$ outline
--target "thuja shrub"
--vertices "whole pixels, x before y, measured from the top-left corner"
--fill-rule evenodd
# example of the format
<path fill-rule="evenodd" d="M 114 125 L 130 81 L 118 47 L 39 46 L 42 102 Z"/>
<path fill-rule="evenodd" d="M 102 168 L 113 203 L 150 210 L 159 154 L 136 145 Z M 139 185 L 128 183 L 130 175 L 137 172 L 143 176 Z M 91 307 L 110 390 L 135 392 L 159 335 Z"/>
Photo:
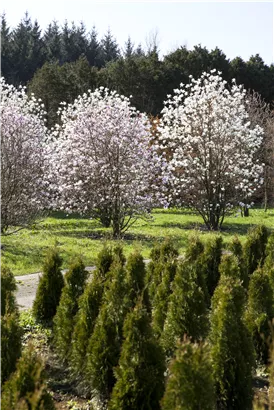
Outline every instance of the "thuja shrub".
<path fill-rule="evenodd" d="M 218 236 L 213 237 L 215 238 L 210 239 L 206 242 L 205 249 L 202 258 L 202 264 L 205 270 L 205 278 L 207 285 L 209 296 L 211 298 L 218 283 L 220 277 L 219 266 L 221 260 L 223 243 L 222 237 Z"/>
<path fill-rule="evenodd" d="M 21 409 L 32 410 L 54 410 L 55 407 L 52 399 L 46 388 L 46 382 L 43 362 L 36 354 L 33 347 L 28 346 L 25 350 L 22 356 L 18 361 L 16 370 L 4 385 L 2 390 L 1 405 L 2 410 L 17 410 Z"/>
<path fill-rule="evenodd" d="M 274 233 L 273 231 L 271 235 L 269 235 L 268 240 L 266 247 L 266 256 L 264 266 L 267 269 L 273 269 L 274 267 Z"/>
<path fill-rule="evenodd" d="M 97 254 L 96 268 L 100 277 L 105 280 L 108 272 L 109 272 L 111 265 L 112 264 L 114 259 L 113 252 L 111 248 L 105 244 L 104 245 L 101 251 Z"/>
<path fill-rule="evenodd" d="M 191 343 L 186 337 L 185 340 L 178 344 L 175 355 L 169 366 L 168 377 L 166 383 L 165 393 L 161 405 L 162 410 L 191 410 L 196 409 L 211 410 L 215 408 L 215 397 L 214 380 L 212 374 L 212 366 L 209 345 L 200 343 Z"/>
<path fill-rule="evenodd" d="M 74 376 L 78 379 L 80 391 L 81 389 L 81 375 L 86 363 L 86 354 L 88 341 L 93 331 L 96 319 L 97 318 L 102 301 L 104 286 L 103 280 L 98 276 L 98 272 L 94 272 L 92 281 L 86 285 L 84 292 L 79 299 L 79 310 L 75 317 L 75 322 L 71 339 L 71 348 L 70 363 Z"/>
<path fill-rule="evenodd" d="M 48 321 L 52 320 L 56 313 L 57 307 L 59 303 L 64 282 L 63 276 L 61 272 L 61 268 L 62 260 L 56 248 L 53 248 L 48 251 L 44 264 L 43 269 L 43 273 L 39 281 L 35 299 L 33 305 L 33 313 L 36 320 L 43 321 Z"/>
<path fill-rule="evenodd" d="M 167 356 L 172 356 L 175 350 L 177 341 L 183 339 L 184 335 L 186 335 L 196 341 L 202 339 L 206 336 L 208 329 L 208 313 L 204 291 L 198 284 L 198 271 L 200 268 L 200 263 L 191 263 L 184 262 L 180 264 L 179 263 L 173 285 L 173 292 L 171 295 L 169 300 L 167 314 L 161 338 L 161 343 Z"/>
<path fill-rule="evenodd" d="M 22 329 L 19 324 L 19 317 L 17 312 L 8 313 L 1 317 L 1 379 L 2 383 L 7 380 L 11 373 L 15 371 L 17 361 L 21 355 L 22 343 L 22 337 L 23 333 Z"/>
<path fill-rule="evenodd" d="M 244 246 L 244 251 L 245 267 L 247 275 L 251 275 L 257 268 L 263 266 L 266 255 L 266 247 L 269 234 L 267 228 L 263 225 L 259 225 L 250 229 L 248 233 L 247 240 Z"/>
<path fill-rule="evenodd" d="M 156 410 L 160 409 L 160 401 L 164 392 L 164 380 L 165 364 L 163 351 L 153 335 L 148 314 L 140 301 L 132 311 L 128 313 L 124 323 L 123 332 L 124 341 L 123 342 L 119 364 L 115 369 L 115 376 L 117 380 L 112 393 L 108 408 L 110 410 L 124 410 L 128 409 L 135 410 L 145 409 L 150 410 Z"/>
<path fill-rule="evenodd" d="M 138 251 L 136 251 L 129 255 L 126 265 L 126 280 L 129 291 L 129 297 L 132 303 L 132 308 L 136 304 L 138 297 L 142 296 L 144 305 L 150 310 L 150 304 L 148 292 L 147 288 L 145 288 L 145 283 L 146 269 L 143 257 Z"/>
<path fill-rule="evenodd" d="M 270 282 L 269 276 L 261 269 L 257 269 L 251 276 L 248 291 L 248 299 L 247 308 L 245 312 L 245 323 L 252 335 L 258 361 L 268 364 L 269 348 L 271 341 L 271 330 L 270 326 L 274 316 L 273 301 L 273 293 Z"/>
<path fill-rule="evenodd" d="M 254 358 L 254 349 L 250 333 L 244 323 L 242 317 L 246 299 L 245 295 L 245 291 L 239 280 L 236 279 L 231 276 L 222 276 L 213 296 L 212 301 L 211 328 L 209 336 L 212 357 L 213 369 L 213 375 L 215 384 L 218 409 L 244 409 L 248 410 L 252 408 L 252 370 L 255 363 Z"/>
<path fill-rule="evenodd" d="M 219 270 L 221 277 L 230 277 L 235 279 L 236 280 L 240 280 L 242 284 L 242 282 L 240 270 L 237 259 L 234 255 L 226 254 L 222 256 L 220 265 L 219 266 Z"/>
<path fill-rule="evenodd" d="M 74 324 L 74 317 L 78 310 L 78 298 L 82 295 L 87 277 L 87 272 L 81 258 L 77 258 L 71 265 L 65 276 L 65 286 L 63 287 L 59 305 L 58 305 L 56 314 L 54 318 L 54 341 L 59 357 L 63 361 L 68 360 L 71 346 L 71 340 Z"/>
<path fill-rule="evenodd" d="M 201 241 L 198 235 L 194 235 L 189 237 L 186 250 L 184 255 L 185 259 L 186 260 L 190 262 L 195 262 L 200 257 L 204 250 L 204 245 Z"/>
<path fill-rule="evenodd" d="M 162 281 L 163 277 L 163 273 L 165 269 L 169 269 L 171 281 L 174 279 L 176 271 L 178 252 L 177 250 L 169 239 L 167 239 L 161 244 L 155 245 L 151 252 L 150 257 L 151 261 L 148 265 L 146 278 L 146 282 L 148 289 L 150 300 L 152 304 L 158 287 Z"/>
<path fill-rule="evenodd" d="M 245 266 L 245 262 L 243 250 L 243 247 L 238 237 L 236 235 L 232 240 L 229 246 L 229 249 L 232 253 L 237 259 L 237 263 L 240 271 L 240 277 L 242 281 L 243 286 L 247 289 L 249 280 L 249 276 L 248 275 Z"/>
<path fill-rule="evenodd" d="M 3 315 L 8 312 L 12 313 L 14 311 L 17 309 L 16 305 L 16 301 L 14 293 L 16 290 L 16 284 L 15 279 L 13 274 L 9 268 L 5 266 L 1 266 L 1 315 Z"/>
<path fill-rule="evenodd" d="M 128 296 L 128 289 L 125 279 L 125 268 L 120 264 L 113 263 L 110 272 L 110 278 L 103 296 L 103 303 L 101 307 L 95 323 L 93 332 L 88 342 L 87 353 L 87 362 L 84 374 L 83 386 L 86 390 L 86 394 L 95 396 L 103 405 L 109 400 L 111 392 L 115 382 L 114 373 L 114 369 L 118 363 L 122 341 L 122 331 L 124 319 L 131 306 L 131 302 Z"/>

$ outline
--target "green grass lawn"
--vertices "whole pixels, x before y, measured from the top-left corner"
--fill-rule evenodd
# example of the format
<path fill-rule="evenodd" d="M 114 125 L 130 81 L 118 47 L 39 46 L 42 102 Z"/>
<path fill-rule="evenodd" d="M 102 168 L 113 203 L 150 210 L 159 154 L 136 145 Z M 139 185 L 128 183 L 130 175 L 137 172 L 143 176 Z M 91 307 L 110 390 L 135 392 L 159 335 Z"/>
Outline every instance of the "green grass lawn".
<path fill-rule="evenodd" d="M 48 248 L 57 244 L 63 259 L 63 268 L 67 267 L 70 260 L 77 254 L 82 255 L 85 265 L 94 265 L 97 255 L 105 242 L 111 244 L 115 243 L 111 238 L 111 230 L 102 227 L 96 220 L 83 219 L 76 216 L 67 216 L 61 213 L 55 213 L 33 228 L 22 230 L 12 235 L 2 237 L 2 261 L 10 267 L 15 275 L 19 275 L 41 271 L 44 255 Z M 149 258 L 150 251 L 153 245 L 167 237 L 171 238 L 178 247 L 181 254 L 186 246 L 188 236 L 197 231 L 204 240 L 215 234 L 205 230 L 202 219 L 198 216 L 186 210 L 182 211 L 174 210 L 156 210 L 152 213 L 153 221 L 147 222 L 141 220 L 129 229 L 123 240 L 119 241 L 123 246 L 126 256 L 136 248 L 140 250 L 145 258 Z M 274 208 L 265 212 L 259 209 L 252 209 L 249 218 L 244 218 L 236 213 L 225 219 L 221 233 L 225 243 L 229 243 L 234 235 L 238 235 L 239 239 L 244 243 L 249 227 L 259 224 L 263 224 L 274 230 Z"/>

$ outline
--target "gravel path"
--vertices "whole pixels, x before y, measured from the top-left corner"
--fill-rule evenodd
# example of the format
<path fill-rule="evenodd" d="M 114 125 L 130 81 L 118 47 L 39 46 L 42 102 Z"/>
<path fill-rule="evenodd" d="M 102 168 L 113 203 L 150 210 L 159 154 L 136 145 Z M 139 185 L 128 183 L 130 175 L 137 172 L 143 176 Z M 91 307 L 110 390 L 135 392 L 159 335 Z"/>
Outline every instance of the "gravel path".
<path fill-rule="evenodd" d="M 35 298 L 37 287 L 39 282 L 39 278 L 42 274 L 42 272 L 38 272 L 40 273 L 36 273 L 19 276 L 15 276 L 17 286 L 16 297 L 17 302 L 20 311 L 28 309 L 32 307 L 33 302 Z M 95 270 L 95 267 L 86 267 L 86 270 L 91 272 Z M 68 270 L 63 270 L 62 273 L 64 274 Z"/>

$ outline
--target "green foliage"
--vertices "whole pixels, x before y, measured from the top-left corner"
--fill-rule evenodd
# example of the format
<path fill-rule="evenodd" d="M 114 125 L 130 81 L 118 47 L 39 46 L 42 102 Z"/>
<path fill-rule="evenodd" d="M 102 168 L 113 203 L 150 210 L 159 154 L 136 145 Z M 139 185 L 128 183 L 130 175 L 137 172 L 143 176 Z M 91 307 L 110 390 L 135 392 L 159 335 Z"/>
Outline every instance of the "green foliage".
<path fill-rule="evenodd" d="M 238 237 L 234 236 L 230 244 L 229 249 L 237 259 L 238 266 L 240 270 L 240 277 L 243 283 L 243 285 L 246 289 L 248 286 L 249 278 L 247 274 L 247 272 L 245 268 L 245 262 L 243 252 L 243 248 L 241 243 Z"/>
<path fill-rule="evenodd" d="M 38 287 L 33 305 L 33 313 L 35 317 L 38 321 L 43 321 L 52 320 L 56 313 L 57 307 L 59 303 L 64 282 L 63 277 L 61 272 L 61 268 L 62 260 L 56 248 L 51 248 L 48 252 L 44 263 L 43 270 L 43 274 L 39 281 Z"/>
<path fill-rule="evenodd" d="M 125 270 L 121 264 L 116 263 L 112 265 L 109 275 L 109 279 L 106 285 L 103 301 L 100 311 L 95 323 L 93 332 L 88 342 L 87 353 L 87 362 L 86 371 L 84 377 L 84 384 L 87 388 L 87 395 L 91 394 L 97 396 L 100 401 L 104 403 L 109 399 L 115 381 L 114 376 L 114 369 L 118 363 L 122 341 L 122 329 L 125 316 L 131 306 L 131 302 L 128 297 L 128 289 L 125 282 Z"/>
<path fill-rule="evenodd" d="M 210 298 L 211 298 L 214 292 L 219 280 L 220 276 L 219 269 L 219 265 L 221 260 L 222 252 L 223 240 L 221 236 L 216 236 L 212 239 L 207 241 L 205 246 L 205 250 L 202 256 L 202 263 L 205 270 L 205 277 Z"/>
<path fill-rule="evenodd" d="M 249 230 L 246 242 L 244 246 L 244 252 L 245 266 L 247 275 L 251 275 L 257 268 L 263 266 L 266 255 L 266 248 L 268 237 L 268 232 L 267 228 L 263 225 L 259 225 Z"/>
<path fill-rule="evenodd" d="M 5 266 L 1 266 L 1 315 L 4 315 L 6 313 L 11 313 L 18 309 L 16 307 L 16 302 L 15 298 L 14 293 L 16 290 L 16 283 L 13 274 L 9 268 Z"/>
<path fill-rule="evenodd" d="M 238 280 L 242 281 L 242 279 L 240 273 L 240 269 L 238 263 L 238 259 L 233 255 L 226 254 L 222 256 L 220 265 L 219 266 L 219 270 L 221 278 L 226 277 L 230 277 L 236 280 Z"/>
<path fill-rule="evenodd" d="M 242 318 L 245 301 L 245 291 L 240 282 L 231 276 L 222 276 L 219 284 L 216 289 L 212 299 L 211 329 L 209 337 L 211 345 L 213 368 L 213 373 L 217 396 L 218 408 L 225 409 L 251 409 L 252 401 L 252 369 L 254 365 L 254 350 L 250 333 L 244 324 Z"/>
<path fill-rule="evenodd" d="M 152 259 L 148 265 L 146 280 L 146 282 L 148 289 L 150 300 L 153 306 L 154 298 L 158 287 L 162 281 L 163 277 L 163 273 L 168 263 L 171 276 L 171 281 L 174 279 L 178 254 L 177 250 L 169 239 L 166 239 L 163 243 L 155 245 L 151 251 L 150 258 Z"/>
<path fill-rule="evenodd" d="M 114 259 L 113 253 L 111 248 L 108 246 L 104 244 L 103 248 L 102 249 L 98 254 L 96 263 L 96 267 L 98 272 L 98 276 L 99 274 L 103 280 L 105 280 L 112 264 Z"/>
<path fill-rule="evenodd" d="M 17 366 L 16 370 L 8 381 L 3 385 L 1 405 L 2 410 L 54 410 L 55 408 L 52 398 L 46 389 L 44 367 L 41 359 L 36 354 L 32 346 L 28 346 L 19 360 Z"/>
<path fill-rule="evenodd" d="M 21 355 L 21 349 L 22 329 L 19 324 L 19 320 L 18 313 L 14 312 L 10 313 L 9 312 L 2 316 L 1 317 L 1 383 L 7 380 L 11 373 L 15 370 L 17 361 Z"/>
<path fill-rule="evenodd" d="M 206 301 L 204 291 L 198 284 L 198 276 L 201 266 L 199 263 L 191 263 L 185 262 L 179 264 L 177 270 L 175 278 L 172 287 L 173 292 L 170 297 L 168 307 L 166 319 L 161 339 L 162 346 L 163 346 L 167 356 L 172 356 L 175 350 L 177 341 L 183 339 L 184 335 L 186 335 L 196 341 L 200 340 L 206 336 L 208 328 L 208 323 Z"/>
<path fill-rule="evenodd" d="M 199 257 L 200 257 L 204 250 L 204 246 L 200 239 L 198 235 L 194 235 L 190 237 L 189 236 L 187 247 L 185 253 L 185 259 L 190 262 L 196 262 Z"/>
<path fill-rule="evenodd" d="M 193 409 L 211 410 L 215 408 L 215 399 L 214 382 L 212 374 L 212 366 L 209 347 L 208 345 L 192 343 L 188 340 L 185 340 L 178 345 L 174 358 L 169 366 L 169 372 L 164 396 L 162 402 L 162 410 L 195 410 Z"/>
<path fill-rule="evenodd" d="M 269 235 L 266 247 L 266 251 L 265 252 L 266 256 L 264 266 L 267 269 L 273 269 L 274 267 L 274 233 L 273 231 L 271 235 Z"/>
<path fill-rule="evenodd" d="M 81 259 L 77 258 L 72 264 L 69 270 L 65 275 L 66 283 L 62 291 L 59 305 L 58 305 L 56 314 L 54 318 L 54 339 L 56 348 L 60 358 L 64 361 L 69 359 L 69 355 L 71 344 L 71 340 L 74 324 L 74 318 L 78 310 L 78 300 L 84 290 L 84 286 L 87 278 L 87 272 Z"/>
<path fill-rule="evenodd" d="M 150 309 L 150 303 L 147 288 L 145 288 L 145 283 L 146 269 L 144 261 L 142 256 L 137 250 L 135 252 L 129 255 L 126 266 L 126 279 L 127 285 L 129 289 L 129 295 L 128 295 L 133 307 L 136 303 L 138 298 L 141 296 L 143 297 L 143 303 L 146 305 L 147 309 Z"/>
<path fill-rule="evenodd" d="M 165 368 L 163 352 L 154 337 L 152 332 L 148 313 L 139 301 L 133 311 L 129 312 L 125 320 L 123 331 L 124 341 L 122 347 L 119 365 L 115 370 L 115 374 L 117 381 L 114 387 L 108 409 L 111 410 L 127 410 L 125 409 L 138 410 L 142 409 L 151 410 L 156 410 L 161 408 L 159 402 L 162 397 L 164 390 L 164 374 Z"/>
<path fill-rule="evenodd" d="M 269 348 L 271 341 L 271 330 L 270 326 L 274 317 L 273 298 L 273 293 L 270 282 L 269 276 L 261 269 L 259 269 L 253 273 L 250 279 L 248 291 L 248 299 L 247 308 L 245 312 L 245 323 L 252 335 L 255 348 L 257 355 L 257 359 L 265 364 L 268 364 Z"/>

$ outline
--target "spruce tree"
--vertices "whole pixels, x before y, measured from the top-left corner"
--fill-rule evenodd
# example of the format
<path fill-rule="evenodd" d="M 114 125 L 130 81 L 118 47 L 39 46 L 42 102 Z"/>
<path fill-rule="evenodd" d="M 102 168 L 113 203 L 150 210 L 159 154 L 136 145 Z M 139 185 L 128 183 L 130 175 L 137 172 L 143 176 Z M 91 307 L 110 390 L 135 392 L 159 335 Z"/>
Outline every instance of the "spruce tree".
<path fill-rule="evenodd" d="M 252 408 L 252 370 L 255 363 L 254 358 L 254 350 L 251 336 L 242 319 L 243 311 L 245 304 L 245 291 L 239 280 L 232 277 L 223 275 L 214 293 L 212 300 L 211 329 L 209 337 L 211 346 L 213 369 L 213 373 L 215 384 L 218 408 L 223 409 L 248 410 Z"/>
<path fill-rule="evenodd" d="M 273 297 L 273 293 L 270 282 L 269 276 L 261 269 L 257 269 L 251 276 L 248 291 L 248 299 L 247 308 L 244 316 L 246 325 L 252 335 L 258 361 L 267 364 L 268 362 L 269 350 L 269 346 L 271 342 L 271 330 L 270 326 L 274 316 Z"/>
<path fill-rule="evenodd" d="M 86 285 L 83 295 L 79 299 L 79 310 L 75 318 L 75 323 L 72 336 L 70 362 L 73 374 L 77 377 L 80 386 L 81 384 L 81 374 L 86 362 L 86 354 L 88 341 L 93 331 L 96 319 L 98 315 L 102 301 L 104 286 L 102 279 L 98 277 L 97 272 L 94 272 L 92 281 Z"/>
<path fill-rule="evenodd" d="M 186 335 L 196 341 L 202 339 L 206 336 L 208 328 L 208 322 L 206 300 L 205 294 L 203 290 L 198 284 L 198 273 L 201 268 L 199 263 L 191 263 L 185 262 L 178 265 L 177 272 L 173 284 L 173 292 L 171 295 L 169 300 L 167 314 L 161 339 L 161 343 L 167 356 L 172 356 L 175 350 L 177 341 L 183 339 L 184 335 Z"/>
<path fill-rule="evenodd" d="M 142 409 L 151 410 L 156 410 L 160 409 L 160 401 L 164 392 L 164 377 L 165 365 L 163 352 L 154 337 L 150 324 L 149 315 L 139 300 L 133 311 L 129 312 L 125 320 L 123 330 L 124 341 L 122 347 L 121 354 L 118 367 L 115 370 L 116 381 L 108 408 L 110 410 L 138 410 Z"/>
<path fill-rule="evenodd" d="M 13 274 L 9 268 L 5 266 L 1 266 L 1 315 L 3 315 L 9 312 L 11 313 L 17 310 L 16 301 L 14 293 L 15 292 L 17 287 L 16 284 L 15 279 Z"/>
<path fill-rule="evenodd" d="M 4 410 L 50 410 L 54 410 L 55 408 L 51 395 L 47 391 L 45 385 L 45 375 L 43 362 L 36 354 L 33 346 L 29 345 L 25 350 L 22 356 L 19 360 L 15 371 L 7 382 L 3 385 L 1 400 L 1 409 Z"/>
<path fill-rule="evenodd" d="M 215 408 L 215 399 L 214 382 L 212 374 L 212 367 L 209 346 L 204 344 L 191 343 L 189 340 L 185 339 L 182 343 L 178 344 L 174 358 L 169 366 L 168 376 L 166 384 L 165 393 L 162 402 L 162 410 L 195 410 L 193 409 L 211 410 Z"/>
<path fill-rule="evenodd" d="M 74 318 L 78 310 L 78 298 L 82 295 L 87 277 L 87 272 L 81 258 L 77 258 L 71 265 L 65 276 L 65 285 L 62 291 L 59 305 L 58 305 L 56 314 L 54 318 L 54 338 L 56 349 L 62 361 L 68 360 L 71 346 L 71 340 L 74 324 Z"/>
<path fill-rule="evenodd" d="M 114 369 L 118 363 L 122 341 L 122 332 L 123 322 L 131 304 L 128 297 L 128 290 L 125 280 L 125 270 L 122 265 L 114 262 L 109 273 L 110 277 L 106 285 L 106 289 L 103 298 L 103 303 L 101 307 L 94 326 L 93 332 L 88 342 L 87 353 L 87 361 L 83 384 L 86 388 L 86 395 L 95 395 L 101 403 L 106 403 L 109 399 L 115 381 L 114 374 Z"/>
<path fill-rule="evenodd" d="M 60 300 L 62 289 L 64 285 L 64 281 L 63 276 L 61 272 L 61 268 L 62 260 L 56 248 L 51 248 L 48 252 L 44 263 L 42 276 L 39 281 L 35 299 L 33 305 L 33 313 L 35 318 L 40 321 L 45 321 L 52 320 L 56 313 L 56 310 Z"/>
<path fill-rule="evenodd" d="M 249 230 L 246 242 L 244 246 L 244 251 L 245 267 L 247 275 L 249 276 L 259 267 L 263 266 L 266 255 L 266 249 L 268 237 L 268 232 L 267 228 L 263 225 L 259 225 Z"/>

